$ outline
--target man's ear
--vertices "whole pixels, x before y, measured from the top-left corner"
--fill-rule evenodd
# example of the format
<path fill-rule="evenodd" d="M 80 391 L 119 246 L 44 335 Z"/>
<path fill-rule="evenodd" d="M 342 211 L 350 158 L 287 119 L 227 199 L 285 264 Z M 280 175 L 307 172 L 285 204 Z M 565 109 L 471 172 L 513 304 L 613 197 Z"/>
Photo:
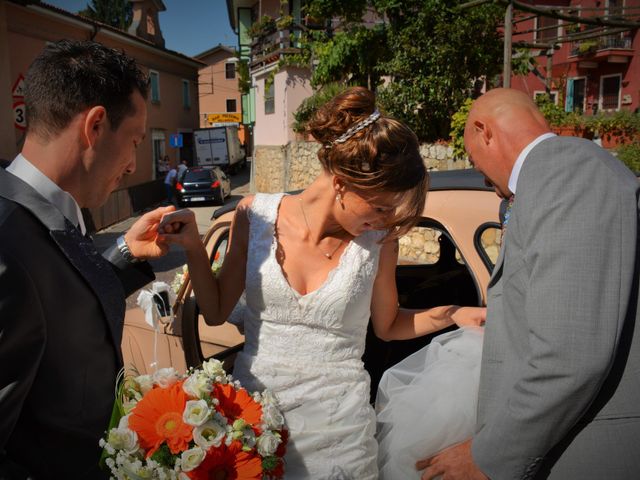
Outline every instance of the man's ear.
<path fill-rule="evenodd" d="M 109 126 L 106 110 L 103 106 L 94 106 L 88 110 L 85 116 L 83 133 L 84 135 L 84 139 L 88 147 L 93 147 Z"/>
<path fill-rule="evenodd" d="M 476 133 L 480 134 L 482 139 L 484 143 L 488 145 L 492 138 L 492 131 L 491 126 L 487 123 L 480 120 L 475 120 L 473 124 L 475 129 Z"/>

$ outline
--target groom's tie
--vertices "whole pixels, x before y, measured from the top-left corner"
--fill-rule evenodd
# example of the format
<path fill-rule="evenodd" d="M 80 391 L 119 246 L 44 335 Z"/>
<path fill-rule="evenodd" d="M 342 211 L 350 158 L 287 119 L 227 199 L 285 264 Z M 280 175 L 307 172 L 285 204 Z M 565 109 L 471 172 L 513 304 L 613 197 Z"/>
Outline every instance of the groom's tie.
<path fill-rule="evenodd" d="M 502 224 L 502 236 L 504 237 L 511 214 L 512 207 L 514 202 L 515 195 L 511 195 L 507 201 L 507 204 Z"/>

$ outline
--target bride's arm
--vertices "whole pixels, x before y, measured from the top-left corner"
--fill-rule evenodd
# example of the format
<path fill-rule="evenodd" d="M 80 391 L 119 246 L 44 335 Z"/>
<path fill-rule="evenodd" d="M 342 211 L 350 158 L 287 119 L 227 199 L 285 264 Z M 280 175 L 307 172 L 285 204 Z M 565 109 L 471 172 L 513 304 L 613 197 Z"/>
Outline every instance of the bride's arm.
<path fill-rule="evenodd" d="M 463 307 L 452 305 L 435 307 L 425 310 L 414 310 L 399 308 L 395 275 L 398 256 L 398 241 L 393 241 L 382 244 L 377 276 L 374 284 L 371 309 L 373 327 L 377 336 L 384 340 L 399 340 L 415 338 L 424 335 L 443 329 L 455 323 L 460 326 L 471 325 L 480 325 L 485 319 L 486 309 L 479 307 Z"/>
<path fill-rule="evenodd" d="M 217 276 L 212 273 L 208 255 L 198 233 L 197 224 L 193 212 L 189 210 L 180 210 L 164 217 L 159 228 L 163 238 L 169 243 L 182 245 L 186 252 L 189 274 L 199 309 L 208 325 L 220 325 L 226 321 L 245 288 L 245 282 L 249 229 L 248 209 L 254 197 L 248 196 L 239 202 L 231 227 L 228 250 Z"/>

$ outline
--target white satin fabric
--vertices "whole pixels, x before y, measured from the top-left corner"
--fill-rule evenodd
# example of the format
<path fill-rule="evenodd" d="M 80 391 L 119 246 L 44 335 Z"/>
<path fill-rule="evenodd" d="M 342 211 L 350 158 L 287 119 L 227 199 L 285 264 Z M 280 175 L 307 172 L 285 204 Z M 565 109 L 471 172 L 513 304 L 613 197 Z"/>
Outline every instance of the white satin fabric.
<path fill-rule="evenodd" d="M 385 372 L 379 385 L 376 401 L 380 480 L 419 479 L 421 474 L 414 467 L 418 460 L 432 456 L 441 450 L 470 438 L 475 429 L 483 335 L 483 327 L 465 327 L 433 338 L 431 343 Z"/>
<path fill-rule="evenodd" d="M 370 379 L 361 362 L 369 318 L 373 282 L 376 276 L 380 246 L 377 242 L 385 233 L 369 231 L 348 244 L 337 265 L 319 289 L 302 296 L 288 285 L 275 255 L 277 245 L 274 235 L 274 227 L 282 194 L 256 194 L 250 210 L 250 231 L 244 303 L 236 308 L 230 321 L 244 325 L 245 347 L 235 360 L 234 375 L 249 390 L 269 389 L 274 392 L 283 411 L 291 436 L 285 460 L 285 479 L 373 480 L 377 478 L 377 443 L 375 439 L 375 413 L 369 403 Z"/>

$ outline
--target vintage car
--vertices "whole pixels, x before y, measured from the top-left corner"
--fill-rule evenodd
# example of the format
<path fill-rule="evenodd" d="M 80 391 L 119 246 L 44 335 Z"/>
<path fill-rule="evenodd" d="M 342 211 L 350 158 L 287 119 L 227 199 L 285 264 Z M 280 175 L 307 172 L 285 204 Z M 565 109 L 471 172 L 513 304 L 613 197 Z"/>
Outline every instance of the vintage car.
<path fill-rule="evenodd" d="M 492 189 L 486 186 L 483 177 L 471 169 L 445 172 L 433 172 L 425 209 L 418 226 L 400 240 L 400 257 L 396 272 L 400 306 L 417 309 L 450 304 L 477 306 L 486 304 L 486 289 L 493 266 L 497 258 L 501 236 L 499 217 L 500 200 Z M 180 371 L 189 366 L 197 366 L 205 359 L 214 356 L 226 361 L 227 368 L 232 368 L 234 354 L 242 347 L 243 337 L 237 327 L 229 323 L 213 327 L 206 325 L 198 310 L 188 278 L 180 288 L 173 309 L 175 318 L 164 317 L 157 332 L 147 324 L 141 311 L 132 309 L 126 314 L 123 347 L 125 363 L 133 365 L 141 372 L 148 372 L 155 361 L 158 367 L 172 366 Z M 432 336 L 406 341 L 381 342 L 369 328 L 363 361 L 372 378 L 372 398 L 384 370 L 428 343 Z M 209 253 L 212 264 L 223 261 L 235 207 L 235 202 L 215 211 L 212 225 L 203 240 Z"/>

